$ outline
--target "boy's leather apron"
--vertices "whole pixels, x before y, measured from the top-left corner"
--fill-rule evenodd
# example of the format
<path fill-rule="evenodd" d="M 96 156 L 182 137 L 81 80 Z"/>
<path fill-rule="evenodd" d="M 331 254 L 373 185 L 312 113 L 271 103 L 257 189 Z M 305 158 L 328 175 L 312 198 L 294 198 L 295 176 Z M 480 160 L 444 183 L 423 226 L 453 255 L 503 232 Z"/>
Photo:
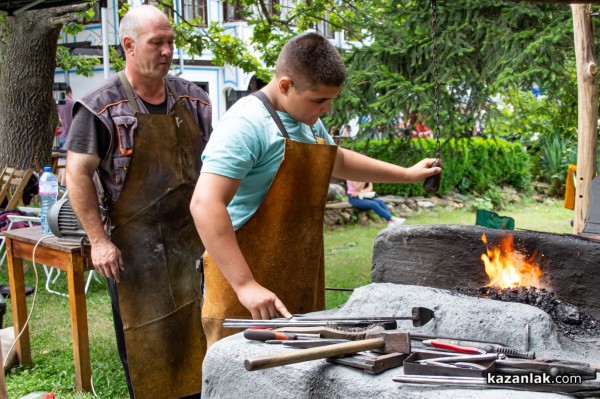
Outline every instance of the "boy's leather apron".
<path fill-rule="evenodd" d="M 255 279 L 260 284 L 275 293 L 291 313 L 305 313 L 324 309 L 325 303 L 323 230 L 324 214 L 331 174 L 337 153 L 337 146 L 304 143 L 285 139 L 284 158 L 264 199 L 251 219 L 236 232 L 237 241 Z M 202 319 L 209 347 L 218 340 L 242 330 L 221 327 L 225 318 L 251 318 L 250 312 L 240 303 L 235 292 L 209 256 L 205 254 L 204 262 L 205 292 Z M 320 143 L 327 144 L 324 140 L 317 138 Z"/>
<path fill-rule="evenodd" d="M 203 145 L 201 136 L 190 112 L 182 100 L 177 100 L 170 115 L 140 114 L 132 92 L 127 93 L 136 114 L 138 126 L 134 142 L 134 149 L 119 199 L 109 211 L 112 228 L 111 239 L 122 253 L 124 269 L 117 287 L 131 381 L 136 399 L 155 398 L 177 398 L 199 393 L 201 389 L 201 368 L 206 348 L 206 343 L 201 324 L 201 275 L 197 267 L 203 248 L 189 210 L 189 204 L 199 175 Z"/>

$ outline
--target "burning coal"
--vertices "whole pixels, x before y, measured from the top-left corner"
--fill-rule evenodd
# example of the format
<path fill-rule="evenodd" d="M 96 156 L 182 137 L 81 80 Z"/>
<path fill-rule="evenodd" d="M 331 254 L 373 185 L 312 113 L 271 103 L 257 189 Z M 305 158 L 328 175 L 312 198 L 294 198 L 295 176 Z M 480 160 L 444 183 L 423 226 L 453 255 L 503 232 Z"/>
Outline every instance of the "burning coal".
<path fill-rule="evenodd" d="M 501 239 L 499 245 L 489 244 L 484 233 L 481 238 L 487 247 L 486 254 L 481 254 L 481 259 L 484 263 L 486 273 L 491 281 L 485 287 L 496 287 L 500 289 L 521 287 L 540 287 L 540 279 L 542 272 L 536 263 L 515 249 L 512 235 L 507 235 Z"/>

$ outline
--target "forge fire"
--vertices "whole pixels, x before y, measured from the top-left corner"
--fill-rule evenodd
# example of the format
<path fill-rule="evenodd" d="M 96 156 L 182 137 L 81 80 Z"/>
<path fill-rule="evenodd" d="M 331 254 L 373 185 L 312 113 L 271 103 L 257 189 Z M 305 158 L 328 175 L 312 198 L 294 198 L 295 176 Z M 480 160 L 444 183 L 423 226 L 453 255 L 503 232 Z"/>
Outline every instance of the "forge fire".
<path fill-rule="evenodd" d="M 540 288 L 540 279 L 543 273 L 536 263 L 532 260 L 533 256 L 528 257 L 515 249 L 513 235 L 509 235 L 502 237 L 497 245 L 488 243 L 487 237 L 484 233 L 481 238 L 486 245 L 486 253 L 481 255 L 481 259 L 484 264 L 486 273 L 490 280 L 486 287 L 494 287 L 500 289 L 522 287 L 531 287 Z"/>

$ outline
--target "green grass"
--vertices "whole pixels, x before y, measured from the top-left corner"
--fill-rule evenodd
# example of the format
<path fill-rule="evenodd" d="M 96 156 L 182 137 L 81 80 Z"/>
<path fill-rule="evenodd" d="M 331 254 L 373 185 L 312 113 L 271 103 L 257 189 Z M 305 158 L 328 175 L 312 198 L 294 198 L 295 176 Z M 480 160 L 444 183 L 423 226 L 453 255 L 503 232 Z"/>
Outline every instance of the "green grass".
<path fill-rule="evenodd" d="M 33 365 L 16 367 L 8 372 L 6 378 L 9 398 L 17 398 L 33 391 L 52 391 L 61 399 L 74 399 L 93 398 L 91 394 L 78 394 L 74 392 L 74 373 L 68 299 L 49 293 L 44 290 L 45 274 L 39 265 L 40 282 L 37 301 L 30 324 Z M 128 399 L 125 382 L 115 343 L 109 297 L 104 280 L 100 283 L 94 280 L 86 297 L 87 303 L 93 382 L 97 397 L 109 399 Z M 326 274 L 328 287 L 354 288 L 370 283 L 371 258 L 375 237 L 385 227 L 386 223 L 378 223 L 371 226 L 354 225 L 325 231 Z M 524 202 L 498 213 L 515 218 L 517 228 L 560 233 L 571 233 L 570 222 L 573 212 L 562 208 L 562 201 L 548 200 L 544 203 Z M 444 209 L 425 211 L 408 218 L 406 224 L 459 224 L 472 225 L 476 222 L 474 212 Z M 350 292 L 328 291 L 326 297 L 328 309 L 346 302 Z M 4 318 L 4 327 L 12 326 L 11 305 L 7 301 L 7 313 Z M 57 282 L 56 289 L 66 293 L 66 280 L 63 274 Z M 35 285 L 34 274 L 31 267 L 26 274 L 26 285 Z M 0 283 L 7 283 L 6 266 L 0 268 Z M 28 309 L 31 309 L 32 296 L 28 296 Z"/>

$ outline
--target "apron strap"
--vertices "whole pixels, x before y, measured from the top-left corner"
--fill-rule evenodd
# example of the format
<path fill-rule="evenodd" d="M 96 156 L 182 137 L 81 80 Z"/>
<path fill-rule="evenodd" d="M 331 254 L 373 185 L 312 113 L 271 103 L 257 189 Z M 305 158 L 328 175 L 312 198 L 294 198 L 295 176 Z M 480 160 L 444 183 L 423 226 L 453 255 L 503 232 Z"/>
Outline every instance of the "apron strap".
<path fill-rule="evenodd" d="M 131 107 L 134 113 L 135 114 L 140 113 L 139 108 L 137 104 L 136 97 L 130 84 L 124 72 L 125 71 L 120 71 L 118 74 L 128 99 Z"/>
<path fill-rule="evenodd" d="M 272 117 L 272 118 L 277 125 L 284 138 L 289 139 L 290 138 L 283 124 L 283 123 L 278 115 L 269 99 L 265 93 L 261 91 L 256 91 L 251 94 L 261 100 Z"/>
<path fill-rule="evenodd" d="M 172 83 L 166 76 L 165 79 L 164 79 L 167 86 L 167 87 L 173 96 L 176 103 L 179 99 L 179 97 Z"/>

